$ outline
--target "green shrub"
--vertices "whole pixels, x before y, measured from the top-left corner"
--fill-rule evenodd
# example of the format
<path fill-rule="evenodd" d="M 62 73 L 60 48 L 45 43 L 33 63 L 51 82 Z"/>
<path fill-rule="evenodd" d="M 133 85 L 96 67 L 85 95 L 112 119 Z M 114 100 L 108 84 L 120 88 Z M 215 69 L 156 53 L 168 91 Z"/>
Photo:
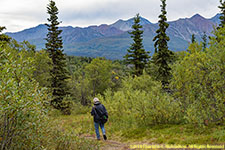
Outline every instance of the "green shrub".
<path fill-rule="evenodd" d="M 185 113 L 185 118 L 188 123 L 201 125 L 205 124 L 206 125 L 211 122 L 223 123 L 225 115 L 225 96 L 224 92 L 225 84 L 225 39 L 223 35 L 223 37 L 219 36 L 221 40 L 212 37 L 210 43 L 210 47 L 206 51 L 202 51 L 201 46 L 196 43 L 190 45 L 189 50 L 190 53 L 187 52 L 184 59 L 175 64 L 173 68 L 173 78 L 171 82 L 171 89 L 173 89 L 175 98 L 182 103 L 182 108 Z M 220 35 L 220 34 L 224 35 L 225 31 L 225 28 L 223 28 L 215 33 Z"/>
<path fill-rule="evenodd" d="M 45 138 L 42 133 L 45 131 L 45 127 L 47 123 L 46 111 L 43 106 L 43 103 L 48 97 L 44 89 L 40 89 L 36 81 L 32 79 L 32 74 L 34 70 L 33 63 L 34 65 L 34 59 L 30 57 L 24 59 L 27 52 L 23 50 L 19 52 L 17 50 L 13 49 L 7 45 L 1 45 L 0 54 L 0 69 L 1 71 L 0 78 L 0 136 L 1 138 L 0 145 L 2 149 L 40 149 L 41 143 Z"/>
<path fill-rule="evenodd" d="M 99 99 L 104 99 L 103 102 L 108 110 L 110 118 L 110 121 L 115 122 L 121 127 L 127 128 L 133 126 L 147 126 L 153 124 L 172 123 L 176 123 L 180 121 L 182 113 L 180 109 L 180 103 L 173 100 L 171 96 L 161 90 L 161 85 L 159 82 L 153 81 L 151 77 L 145 74 L 141 76 L 134 78 L 130 77 L 124 80 L 123 83 L 122 88 L 118 91 L 114 93 L 110 90 L 107 90 L 104 94 L 104 98 L 102 97 Z"/>
<path fill-rule="evenodd" d="M 89 106 L 85 106 L 79 103 L 74 103 L 73 107 L 72 108 L 72 114 L 87 114 L 87 113 L 91 111 L 89 110 L 91 110 Z"/>

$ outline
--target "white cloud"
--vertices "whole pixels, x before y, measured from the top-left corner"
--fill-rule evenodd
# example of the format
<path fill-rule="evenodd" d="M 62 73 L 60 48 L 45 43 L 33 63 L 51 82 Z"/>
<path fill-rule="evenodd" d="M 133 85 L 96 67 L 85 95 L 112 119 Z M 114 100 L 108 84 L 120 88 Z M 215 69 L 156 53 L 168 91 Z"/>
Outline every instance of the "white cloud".
<path fill-rule="evenodd" d="M 219 6 L 219 0 L 181 0 L 168 0 L 167 11 L 168 9 L 168 18 L 169 20 L 173 20 L 177 18 L 181 18 L 190 17 L 197 13 L 207 18 L 210 18 L 219 13 L 218 4 Z"/>
<path fill-rule="evenodd" d="M 137 13 L 139 13 L 153 23 L 157 22 L 160 11 L 160 0 L 55 0 L 57 6 L 59 10 L 59 19 L 63 22 L 62 25 L 85 26 L 97 24 L 97 25 L 105 23 L 110 24 L 114 22 L 119 19 L 127 19 L 133 17 Z M 46 23 L 48 16 L 46 12 L 46 7 L 49 2 L 48 0 L 0 0 L 0 26 L 6 26 L 8 30 L 6 31 L 18 31 L 27 28 L 35 26 L 42 23 Z M 205 17 L 209 18 L 215 15 L 219 12 L 218 6 L 219 4 L 219 0 L 167 0 L 167 14 L 168 20 L 175 20 L 179 18 L 191 17 L 193 15 L 197 13 L 201 14 Z"/>

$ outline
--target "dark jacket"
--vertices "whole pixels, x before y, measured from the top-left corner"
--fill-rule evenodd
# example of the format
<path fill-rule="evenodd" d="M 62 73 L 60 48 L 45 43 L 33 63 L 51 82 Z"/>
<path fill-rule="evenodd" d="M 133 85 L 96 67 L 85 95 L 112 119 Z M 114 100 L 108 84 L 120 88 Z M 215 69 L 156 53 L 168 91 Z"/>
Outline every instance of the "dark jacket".
<path fill-rule="evenodd" d="M 94 122 L 99 123 L 101 123 L 101 119 L 99 118 L 102 117 L 98 115 L 106 115 L 108 118 L 108 114 L 106 109 L 103 104 L 102 104 L 99 102 L 97 102 L 97 104 L 96 102 L 92 108 L 91 114 L 94 118 Z"/>

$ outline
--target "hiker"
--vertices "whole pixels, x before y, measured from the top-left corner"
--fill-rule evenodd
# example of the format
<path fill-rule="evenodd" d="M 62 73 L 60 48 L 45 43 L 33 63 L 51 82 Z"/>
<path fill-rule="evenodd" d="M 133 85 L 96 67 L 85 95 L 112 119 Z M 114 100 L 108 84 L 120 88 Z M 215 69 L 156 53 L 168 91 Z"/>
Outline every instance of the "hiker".
<path fill-rule="evenodd" d="M 101 128 L 104 140 L 107 140 L 107 137 L 105 132 L 104 123 L 107 121 L 108 115 L 107 111 L 103 104 L 100 103 L 99 99 L 95 97 L 93 100 L 94 104 L 94 106 L 92 108 L 91 114 L 94 118 L 94 123 L 95 129 L 97 140 L 100 140 L 99 125 L 100 127 Z"/>

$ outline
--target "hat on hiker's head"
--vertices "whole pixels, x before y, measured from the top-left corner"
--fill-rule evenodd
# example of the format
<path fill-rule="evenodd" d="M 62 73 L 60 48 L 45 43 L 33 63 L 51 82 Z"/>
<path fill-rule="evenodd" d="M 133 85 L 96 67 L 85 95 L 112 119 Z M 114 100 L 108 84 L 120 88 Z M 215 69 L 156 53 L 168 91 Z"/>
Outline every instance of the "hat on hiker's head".
<path fill-rule="evenodd" d="M 99 102 L 99 100 L 96 96 L 93 100 L 94 104 L 95 103 Z"/>

